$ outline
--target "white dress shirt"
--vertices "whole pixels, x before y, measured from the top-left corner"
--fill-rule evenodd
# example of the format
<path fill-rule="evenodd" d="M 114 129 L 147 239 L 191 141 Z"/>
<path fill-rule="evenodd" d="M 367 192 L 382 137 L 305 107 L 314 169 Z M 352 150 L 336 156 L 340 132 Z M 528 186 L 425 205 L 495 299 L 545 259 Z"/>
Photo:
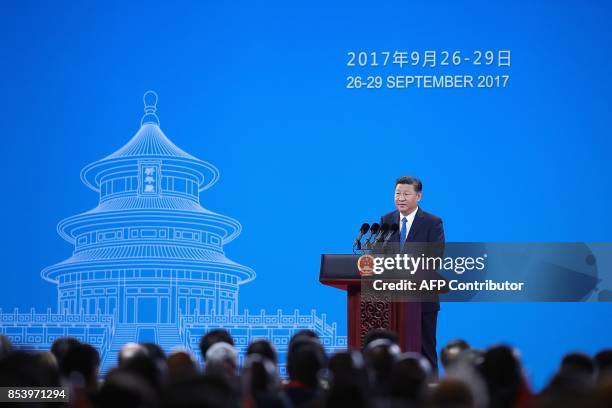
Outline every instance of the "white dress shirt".
<path fill-rule="evenodd" d="M 418 205 L 417 208 L 412 212 L 405 216 L 400 213 L 399 227 L 398 234 L 400 233 L 404 217 L 405 218 L 407 219 L 406 224 L 406 234 L 404 237 L 400 237 L 400 242 L 404 242 L 406 239 L 409 233 L 415 217 L 416 213 L 418 210 Z"/>

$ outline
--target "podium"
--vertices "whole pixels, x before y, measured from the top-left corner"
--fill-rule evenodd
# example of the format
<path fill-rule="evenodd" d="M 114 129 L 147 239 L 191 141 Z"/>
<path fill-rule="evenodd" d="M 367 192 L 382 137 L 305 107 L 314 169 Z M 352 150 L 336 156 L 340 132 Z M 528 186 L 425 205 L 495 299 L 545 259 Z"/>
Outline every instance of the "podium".
<path fill-rule="evenodd" d="M 399 345 L 403 352 L 408 351 L 421 352 L 421 304 L 417 302 L 392 302 L 383 300 L 363 301 L 361 295 L 361 278 L 357 265 L 358 255 L 322 254 L 319 281 L 325 285 L 337 288 L 347 292 L 348 343 L 350 348 L 361 349 L 365 337 L 370 330 L 377 328 L 385 328 L 397 333 L 399 337 Z"/>

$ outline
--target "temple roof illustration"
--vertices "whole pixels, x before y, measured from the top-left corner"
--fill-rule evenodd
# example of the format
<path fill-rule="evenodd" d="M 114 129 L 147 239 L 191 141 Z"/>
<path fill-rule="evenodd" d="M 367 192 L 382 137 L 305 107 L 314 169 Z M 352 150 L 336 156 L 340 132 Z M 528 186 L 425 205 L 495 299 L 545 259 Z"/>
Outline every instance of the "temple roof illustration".
<path fill-rule="evenodd" d="M 198 178 L 198 191 L 203 191 L 215 184 L 219 177 L 219 172 L 216 167 L 189 154 L 178 147 L 161 131 L 159 119 L 156 113 L 157 95 L 151 91 L 144 93 L 143 99 L 145 106 L 145 114 L 142 118 L 140 128 L 134 136 L 124 146 L 102 159 L 86 166 L 81 173 L 81 179 L 89 187 L 99 193 L 101 180 L 111 171 L 115 171 L 117 167 L 128 167 L 139 159 L 147 158 L 154 159 L 162 158 L 180 168 L 191 173 Z"/>
<path fill-rule="evenodd" d="M 241 224 L 233 218 L 213 212 L 203 207 L 200 202 L 200 192 L 211 187 L 219 179 L 219 171 L 215 166 L 193 156 L 176 146 L 162 131 L 157 113 L 157 94 L 148 90 L 143 97 L 145 109 L 140 128 L 124 146 L 107 156 L 86 166 L 81 173 L 81 178 L 85 184 L 99 194 L 98 205 L 92 209 L 64 219 L 58 223 L 57 229 L 60 236 L 75 246 L 73 255 L 67 259 L 44 269 L 42 274 L 45 279 L 56 282 L 59 277 L 71 271 L 113 268 L 147 268 L 151 267 L 213 271 L 217 271 L 234 276 L 240 285 L 255 278 L 254 271 L 227 258 L 222 247 L 237 237 L 241 231 Z"/>
<path fill-rule="evenodd" d="M 144 96 L 145 112 L 138 131 L 124 146 L 107 156 L 86 166 L 81 173 L 82 181 L 97 193 L 97 203 L 92 202 L 93 208 L 61 220 L 57 226 L 58 234 L 72 245 L 72 253 L 66 259 L 42 269 L 41 278 L 57 286 L 57 304 L 55 312 L 38 313 L 0 312 L 0 334 L 7 334 L 13 343 L 25 349 L 48 349 L 56 338 L 67 336 L 74 337 L 98 347 L 102 362 L 99 373 L 103 374 L 116 365 L 118 353 L 126 342 L 155 342 L 169 353 L 174 347 L 186 347 L 199 356 L 198 344 L 204 332 L 222 327 L 232 333 L 239 351 L 244 352 L 252 339 L 265 337 L 278 347 L 281 373 L 285 373 L 283 363 L 291 335 L 302 329 L 316 330 L 324 344 L 332 349 L 346 349 L 346 336 L 338 336 L 336 323 L 328 324 L 324 314 L 294 312 L 251 313 L 248 308 L 239 308 L 239 287 L 255 279 L 255 270 L 227 258 L 224 246 L 240 235 L 241 225 L 236 219 L 208 210 L 201 205 L 200 193 L 213 185 L 219 178 L 219 172 L 215 166 L 191 155 L 173 144 L 161 129 L 156 111 L 157 95 L 149 90 Z"/>

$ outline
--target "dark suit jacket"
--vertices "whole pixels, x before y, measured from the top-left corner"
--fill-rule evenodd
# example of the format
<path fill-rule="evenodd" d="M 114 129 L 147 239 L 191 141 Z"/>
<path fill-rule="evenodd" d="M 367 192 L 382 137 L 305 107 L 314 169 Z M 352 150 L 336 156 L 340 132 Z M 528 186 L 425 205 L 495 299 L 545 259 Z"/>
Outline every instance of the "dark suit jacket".
<path fill-rule="evenodd" d="M 442 219 L 432 214 L 426 212 L 419 208 L 409 231 L 405 242 L 445 242 L 445 239 Z M 398 210 L 386 214 L 381 217 L 380 224 L 386 223 L 390 225 L 395 224 L 399 224 L 401 218 Z M 439 302 L 422 302 L 422 312 L 428 312 L 440 310 Z M 399 242 L 399 230 L 391 236 L 389 242 Z"/>

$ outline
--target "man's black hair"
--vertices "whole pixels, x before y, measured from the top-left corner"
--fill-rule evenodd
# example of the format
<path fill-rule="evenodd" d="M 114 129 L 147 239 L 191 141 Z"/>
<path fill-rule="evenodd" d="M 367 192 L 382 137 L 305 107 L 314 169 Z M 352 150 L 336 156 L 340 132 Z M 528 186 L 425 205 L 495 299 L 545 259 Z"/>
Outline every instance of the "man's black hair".
<path fill-rule="evenodd" d="M 158 344 L 147 342 L 148 343 L 143 343 L 141 344 L 146 350 L 149 356 L 156 360 L 160 360 L 165 361 L 167 360 L 167 357 L 164 351 Z"/>
<path fill-rule="evenodd" d="M 398 344 L 399 341 L 398 336 L 395 332 L 384 328 L 376 328 L 369 331 L 365 337 L 363 343 L 364 348 L 369 344 L 375 340 L 382 339 L 387 339 L 393 343 Z"/>
<path fill-rule="evenodd" d="M 584 375 L 591 376 L 595 375 L 597 368 L 595 361 L 586 354 L 576 352 L 567 354 L 563 358 L 561 364 L 561 370 L 570 371 L 580 374 Z"/>
<path fill-rule="evenodd" d="M 264 339 L 259 339 L 250 343 L 247 350 L 247 356 L 253 354 L 258 354 L 270 360 L 276 365 L 278 364 L 278 358 L 277 353 L 274 347 L 268 340 Z"/>
<path fill-rule="evenodd" d="M 287 369 L 290 380 L 297 380 L 308 387 L 315 388 L 318 383 L 318 379 L 317 375 L 319 371 L 325 367 L 327 362 L 324 350 L 322 346 L 316 339 L 304 337 L 294 341 L 288 352 L 287 359 Z"/>
<path fill-rule="evenodd" d="M 318 335 L 314 330 L 308 329 L 302 329 L 293 334 L 290 339 L 289 344 L 289 349 L 291 348 L 293 343 L 300 340 L 305 339 L 311 339 L 320 342 L 320 339 Z"/>
<path fill-rule="evenodd" d="M 100 361 L 99 351 L 92 346 L 86 343 L 82 343 L 68 350 L 64 358 L 62 366 L 60 368 L 61 372 L 65 377 L 69 377 L 73 372 L 77 372 L 82 376 L 86 383 L 88 388 L 93 389 L 97 386 L 97 378 Z"/>
<path fill-rule="evenodd" d="M 422 191 L 422 183 L 418 178 L 411 176 L 402 176 L 397 179 L 395 183 L 396 188 L 398 184 L 402 184 L 413 185 L 415 192 L 419 193 L 420 192 Z"/>
<path fill-rule="evenodd" d="M 596 354 L 593 360 L 594 360 L 599 372 L 602 373 L 609 371 L 612 371 L 612 349 L 604 349 Z"/>
<path fill-rule="evenodd" d="M 55 357 L 57 361 L 60 372 L 63 372 L 64 360 L 67 354 L 72 350 L 76 348 L 81 344 L 80 341 L 75 338 L 71 337 L 61 337 L 54 340 L 51 347 L 51 352 Z"/>

